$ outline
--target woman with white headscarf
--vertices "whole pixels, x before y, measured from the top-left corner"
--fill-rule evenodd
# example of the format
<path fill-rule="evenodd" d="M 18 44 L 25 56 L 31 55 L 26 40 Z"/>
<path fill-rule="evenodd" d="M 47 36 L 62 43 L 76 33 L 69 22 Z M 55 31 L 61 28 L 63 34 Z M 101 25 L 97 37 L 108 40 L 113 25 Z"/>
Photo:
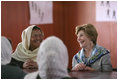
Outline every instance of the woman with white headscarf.
<path fill-rule="evenodd" d="M 18 44 L 16 49 L 12 56 L 12 58 L 11 63 L 15 64 L 21 67 L 22 68 L 28 68 L 26 69 L 33 68 L 38 68 L 36 61 L 37 53 L 41 42 L 42 42 L 44 35 L 41 29 L 35 25 L 30 25 L 32 26 L 28 26 L 22 33 L 22 42 L 21 42 Z"/>
<path fill-rule="evenodd" d="M 47 79 L 57 79 L 66 78 L 70 78 L 70 75 L 69 77 L 67 69 L 68 65 L 68 54 L 67 49 L 63 42 L 58 38 L 54 36 L 50 36 L 52 37 L 49 37 L 42 42 L 39 49 L 37 59 L 38 67 L 38 71 L 36 72 L 31 73 L 25 76 L 25 78 L 36 79 L 36 78 Z"/>
<path fill-rule="evenodd" d="M 4 79 L 16 79 L 25 78 L 23 77 L 27 74 L 25 73 L 18 67 L 14 65 L 10 64 L 12 52 L 12 47 L 8 39 L 7 38 L 2 36 L 1 39 L 1 78 Z"/>
<path fill-rule="evenodd" d="M 10 63 L 11 59 L 12 49 L 12 47 L 10 43 L 7 38 L 2 36 L 1 39 L 1 65 L 5 65 L 9 63 Z"/>

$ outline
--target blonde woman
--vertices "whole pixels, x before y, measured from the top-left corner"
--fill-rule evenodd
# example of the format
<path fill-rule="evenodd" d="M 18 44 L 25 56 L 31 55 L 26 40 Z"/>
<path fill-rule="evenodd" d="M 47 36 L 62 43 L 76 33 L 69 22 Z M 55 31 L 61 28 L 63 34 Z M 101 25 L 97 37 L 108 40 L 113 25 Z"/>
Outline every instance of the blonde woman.
<path fill-rule="evenodd" d="M 98 45 L 97 42 L 97 38 L 98 34 L 95 28 L 92 24 L 86 24 L 78 26 L 77 25 L 76 30 L 77 40 L 79 44 L 82 49 L 76 54 L 74 56 L 72 62 L 72 68 L 73 66 L 72 70 L 79 71 L 77 70 L 82 70 L 97 71 L 112 71 L 112 66 L 110 57 L 110 53 L 108 49 L 107 51 L 107 49 L 103 47 Z"/>

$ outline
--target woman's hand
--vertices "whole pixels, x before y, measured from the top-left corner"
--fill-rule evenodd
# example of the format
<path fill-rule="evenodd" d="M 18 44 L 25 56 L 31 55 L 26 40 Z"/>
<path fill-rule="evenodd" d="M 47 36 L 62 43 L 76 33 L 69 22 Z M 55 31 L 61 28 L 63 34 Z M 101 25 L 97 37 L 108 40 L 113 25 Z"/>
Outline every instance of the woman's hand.
<path fill-rule="evenodd" d="M 38 67 L 37 63 L 30 59 L 28 59 L 28 61 L 27 59 L 25 63 L 24 61 L 23 68 L 27 69 L 31 69 L 38 68 Z"/>
<path fill-rule="evenodd" d="M 92 68 L 85 65 L 86 64 L 80 63 L 76 65 L 74 65 L 76 66 L 72 68 L 72 70 L 76 71 L 80 70 L 78 71 L 82 70 L 89 71 L 94 71 L 96 70 Z"/>
<path fill-rule="evenodd" d="M 76 65 L 75 64 L 75 68 L 74 66 L 72 70 L 78 71 L 79 70 L 84 70 L 86 66 L 84 63 L 80 63 Z"/>
<path fill-rule="evenodd" d="M 94 71 L 96 70 L 90 67 L 86 66 L 84 70 L 90 71 Z"/>

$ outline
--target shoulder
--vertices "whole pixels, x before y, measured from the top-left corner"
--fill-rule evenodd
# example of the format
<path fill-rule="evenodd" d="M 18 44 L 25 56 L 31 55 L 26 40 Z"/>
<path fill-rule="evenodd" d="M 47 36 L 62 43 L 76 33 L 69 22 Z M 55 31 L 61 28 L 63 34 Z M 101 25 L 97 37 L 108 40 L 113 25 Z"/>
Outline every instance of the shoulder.
<path fill-rule="evenodd" d="M 97 45 L 97 55 L 102 57 L 99 59 L 103 61 L 101 62 L 105 62 L 106 64 L 106 60 L 108 63 L 110 60 L 110 51 L 107 49 L 101 46 Z"/>
<path fill-rule="evenodd" d="M 15 79 L 22 78 L 27 74 L 21 70 L 23 69 L 20 69 L 19 67 L 8 64 L 6 65 L 5 65 L 1 67 L 1 71 L 2 77 L 10 79 L 17 78 Z M 5 75 L 6 75 L 6 76 L 5 77 Z M 14 75 L 15 75 L 15 76 L 14 77 Z"/>
<path fill-rule="evenodd" d="M 18 42 L 17 48 L 20 49 L 18 48 L 23 48 L 22 42 L 20 42 L 19 44 Z"/>
<path fill-rule="evenodd" d="M 78 51 L 74 56 L 79 56 L 80 55 L 80 51 L 82 50 Z"/>
<path fill-rule="evenodd" d="M 99 53 L 101 53 L 106 54 L 111 52 L 107 49 L 101 46 L 97 45 L 96 44 L 96 48 Z"/>
<path fill-rule="evenodd" d="M 75 58 L 75 59 L 80 56 L 80 51 L 79 51 L 72 57 Z"/>
<path fill-rule="evenodd" d="M 5 70 L 13 71 L 19 73 L 24 71 L 21 69 L 21 68 L 14 64 L 12 65 L 13 64 L 8 64 L 3 66 L 4 70 L 7 69 Z"/>
<path fill-rule="evenodd" d="M 14 69 L 15 70 L 20 68 L 16 66 L 12 66 L 11 64 L 6 64 L 8 65 L 2 65 L 2 67 L 5 71 L 5 69 L 10 70 Z"/>
<path fill-rule="evenodd" d="M 110 54 L 107 54 L 101 57 L 103 58 L 101 59 L 105 60 L 106 59 L 110 59 Z"/>

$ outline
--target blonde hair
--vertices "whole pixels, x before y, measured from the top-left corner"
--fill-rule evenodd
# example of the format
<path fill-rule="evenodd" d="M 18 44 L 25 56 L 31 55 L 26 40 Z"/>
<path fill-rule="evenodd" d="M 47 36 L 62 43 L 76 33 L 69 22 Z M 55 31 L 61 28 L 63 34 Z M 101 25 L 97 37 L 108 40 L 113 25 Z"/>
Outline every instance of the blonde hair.
<path fill-rule="evenodd" d="M 78 35 L 79 31 L 83 30 L 92 41 L 95 45 L 97 41 L 97 38 L 98 34 L 96 28 L 95 29 L 94 25 L 90 24 L 83 24 L 85 25 L 82 25 L 78 26 L 80 25 L 76 26 L 75 30 L 75 34 Z"/>

